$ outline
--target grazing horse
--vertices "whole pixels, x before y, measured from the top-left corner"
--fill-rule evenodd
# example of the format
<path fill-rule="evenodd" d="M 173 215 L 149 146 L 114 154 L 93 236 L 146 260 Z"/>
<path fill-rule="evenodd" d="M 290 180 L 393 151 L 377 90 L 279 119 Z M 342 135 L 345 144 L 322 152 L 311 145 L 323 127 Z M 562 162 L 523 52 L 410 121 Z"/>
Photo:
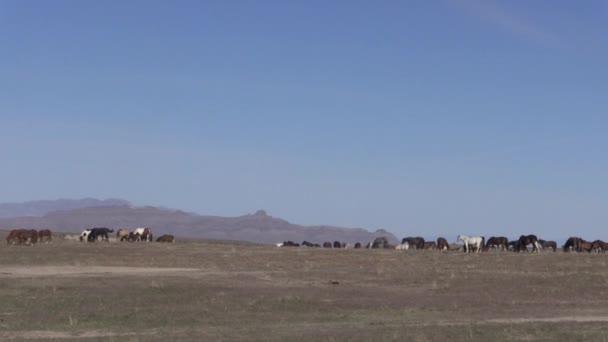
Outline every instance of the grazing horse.
<path fill-rule="evenodd" d="M 568 238 L 564 246 L 563 247 L 563 251 L 566 252 L 570 252 L 571 250 L 579 252 L 580 251 L 580 247 L 579 247 L 582 240 L 580 237 L 572 237 Z"/>
<path fill-rule="evenodd" d="M 448 250 L 450 249 L 449 244 L 445 238 L 441 237 L 440 236 L 437 240 L 436 245 L 437 243 L 437 249 L 442 250 Z"/>
<path fill-rule="evenodd" d="M 146 241 L 150 242 L 153 241 L 153 237 L 152 233 L 151 228 L 143 227 L 141 228 L 137 228 L 135 229 L 135 233 L 138 233 L 141 237 L 141 241 Z"/>
<path fill-rule="evenodd" d="M 156 240 L 157 242 L 174 243 L 175 241 L 175 239 L 173 235 L 163 235 Z"/>
<path fill-rule="evenodd" d="M 604 253 L 607 249 L 608 251 L 608 243 L 605 242 L 601 240 L 595 240 L 592 244 L 592 250 L 596 252 L 597 253 Z"/>
<path fill-rule="evenodd" d="M 332 248 L 332 243 L 330 242 L 324 242 L 323 244 L 323 248 Z"/>
<path fill-rule="evenodd" d="M 304 246 L 308 247 L 312 247 L 315 246 L 311 243 L 305 240 L 304 240 L 301 245 Z"/>
<path fill-rule="evenodd" d="M 592 243 L 581 239 L 580 243 L 579 244 L 579 252 L 581 252 L 585 251 L 589 253 L 592 251 L 593 247 Z"/>
<path fill-rule="evenodd" d="M 400 250 L 408 250 L 409 248 L 409 243 L 407 242 L 400 244 L 395 247 L 395 249 Z"/>
<path fill-rule="evenodd" d="M 140 241 L 140 237 L 141 238 L 139 234 L 135 232 L 130 232 L 126 239 L 129 242 L 136 242 Z M 121 241 L 123 241 L 122 238 Z"/>
<path fill-rule="evenodd" d="M 464 244 L 465 248 L 465 252 L 467 252 L 471 253 L 472 251 L 470 247 L 470 246 L 476 248 L 476 252 L 478 253 L 482 250 L 484 243 L 484 237 L 480 236 L 474 236 L 472 237 L 464 235 L 460 235 L 457 237 L 457 241 L 462 241 Z"/>
<path fill-rule="evenodd" d="M 516 251 L 517 247 L 518 241 L 514 240 L 513 241 L 509 241 L 507 246 L 507 250 L 512 251 Z"/>
<path fill-rule="evenodd" d="M 389 245 L 389 243 L 386 237 L 377 237 L 373 242 L 371 246 L 371 248 L 387 248 Z"/>
<path fill-rule="evenodd" d="M 38 231 L 38 240 L 43 243 L 43 239 L 46 243 L 48 243 L 52 241 L 52 234 L 50 230 L 46 229 Z"/>
<path fill-rule="evenodd" d="M 343 248 L 343 244 L 342 243 L 338 241 L 334 241 L 333 246 L 333 248 Z"/>
<path fill-rule="evenodd" d="M 118 229 L 116 236 L 117 240 L 122 241 L 123 241 L 127 240 L 130 232 L 129 230 L 125 228 Z"/>
<path fill-rule="evenodd" d="M 356 242 L 358 243 L 355 243 L 354 248 L 356 249 L 360 249 L 362 246 L 360 242 Z"/>
<path fill-rule="evenodd" d="M 9 232 L 9 233 L 6 239 L 8 244 L 27 245 L 32 245 L 36 243 L 38 239 L 38 234 L 36 230 L 18 229 Z"/>
<path fill-rule="evenodd" d="M 424 249 L 425 240 L 421 237 L 405 237 L 407 238 L 403 238 L 401 243 L 403 244 L 406 242 L 414 249 Z"/>
<path fill-rule="evenodd" d="M 485 246 L 486 250 L 494 249 L 497 250 L 505 250 L 505 252 L 508 248 L 508 239 L 505 237 L 495 237 L 493 236 L 488 239 L 486 244 Z"/>
<path fill-rule="evenodd" d="M 86 241 L 84 240 L 88 241 L 88 237 L 91 232 L 91 229 L 84 229 L 81 233 L 79 238 L 81 242 Z"/>
<path fill-rule="evenodd" d="M 554 251 L 552 252 L 556 252 L 557 245 L 555 241 L 548 241 L 540 239 L 538 241 L 539 245 L 543 248 L 550 248 Z"/>
<path fill-rule="evenodd" d="M 436 249 L 436 242 L 432 241 L 428 242 L 426 242 L 424 243 L 424 247 L 422 248 L 426 249 L 430 249 L 432 250 Z"/>
<path fill-rule="evenodd" d="M 300 247 L 300 244 L 296 243 L 295 243 L 292 241 L 284 241 L 282 246 L 285 247 Z"/>
<path fill-rule="evenodd" d="M 538 254 L 539 250 L 539 246 L 538 239 L 535 235 L 521 235 L 519 239 L 518 238 L 517 251 L 520 252 L 528 252 L 527 246 L 531 244 L 533 247 L 532 253 L 537 252 Z"/>
<path fill-rule="evenodd" d="M 92 228 L 89 234 L 88 233 L 87 241 L 90 242 L 95 242 L 100 236 L 102 240 L 102 241 L 109 242 L 109 233 L 113 233 L 113 230 L 108 228 L 102 227 L 98 227 L 100 228 Z"/>

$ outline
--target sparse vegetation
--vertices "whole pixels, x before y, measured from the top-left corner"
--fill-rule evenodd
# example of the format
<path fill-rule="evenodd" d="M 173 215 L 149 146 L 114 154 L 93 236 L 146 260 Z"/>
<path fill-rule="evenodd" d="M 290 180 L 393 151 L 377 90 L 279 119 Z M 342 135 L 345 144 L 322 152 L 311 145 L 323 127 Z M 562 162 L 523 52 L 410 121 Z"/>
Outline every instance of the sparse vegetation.
<path fill-rule="evenodd" d="M 145 243 L 84 243 L 58 238 L 52 244 L 32 246 L 0 246 L 0 339 L 28 340 L 81 338 L 104 341 L 230 340 L 349 341 L 437 341 L 534 340 L 545 341 L 571 340 L 604 341 L 608 333 L 608 311 L 605 298 L 608 272 L 605 268 L 606 255 L 561 253 L 520 254 L 514 253 L 485 253 L 471 256 L 459 252 L 289 248 L 212 241 L 188 240 L 173 244 Z"/>

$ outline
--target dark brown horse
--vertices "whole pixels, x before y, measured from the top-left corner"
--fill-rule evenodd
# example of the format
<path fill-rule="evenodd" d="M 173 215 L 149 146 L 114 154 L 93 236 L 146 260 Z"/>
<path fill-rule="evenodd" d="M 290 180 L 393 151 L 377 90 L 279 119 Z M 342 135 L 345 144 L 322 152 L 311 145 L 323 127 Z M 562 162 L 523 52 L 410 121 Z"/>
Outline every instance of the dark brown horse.
<path fill-rule="evenodd" d="M 508 248 L 508 239 L 505 237 L 495 237 L 493 236 L 488 239 L 485 247 L 487 251 L 488 250 L 493 249 L 506 251 Z"/>
<path fill-rule="evenodd" d="M 436 245 L 437 245 L 437 249 L 442 250 L 448 250 L 450 249 L 449 244 L 445 238 L 441 237 L 440 236 L 437 240 Z"/>
<path fill-rule="evenodd" d="M 422 248 L 426 249 L 430 249 L 433 250 L 437 248 L 436 242 L 432 241 L 428 242 L 426 242 L 424 243 L 424 247 Z"/>
<path fill-rule="evenodd" d="M 569 237 L 563 247 L 563 251 L 566 252 L 575 251 L 579 252 L 580 250 L 579 246 L 582 239 L 579 237 Z"/>
<path fill-rule="evenodd" d="M 51 242 L 52 240 L 52 234 L 50 230 L 46 229 L 42 230 L 39 230 L 38 233 L 38 241 L 43 242 L 43 241 L 47 243 Z"/>
<path fill-rule="evenodd" d="M 553 251 L 554 252 L 556 251 L 557 245 L 555 241 L 548 241 L 540 239 L 538 241 L 540 246 L 543 248 L 551 248 Z"/>
<path fill-rule="evenodd" d="M 163 235 L 156 240 L 157 242 L 174 243 L 175 241 L 175 239 L 173 235 Z"/>

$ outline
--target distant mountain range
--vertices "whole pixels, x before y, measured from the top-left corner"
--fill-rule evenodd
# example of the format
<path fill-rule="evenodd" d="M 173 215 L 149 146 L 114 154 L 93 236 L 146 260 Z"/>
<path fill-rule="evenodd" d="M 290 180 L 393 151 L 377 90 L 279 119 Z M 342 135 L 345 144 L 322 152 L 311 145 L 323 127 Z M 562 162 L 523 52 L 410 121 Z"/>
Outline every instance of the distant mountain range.
<path fill-rule="evenodd" d="M 71 200 L 62 200 L 53 201 L 37 201 L 21 203 L 0 204 L 0 229 L 26 228 L 37 229 L 48 229 L 65 232 L 78 232 L 87 227 L 133 228 L 138 227 L 151 227 L 155 235 L 170 234 L 181 237 L 203 238 L 246 241 L 261 243 L 274 243 L 289 240 L 296 242 L 309 241 L 315 243 L 336 240 L 349 243 L 361 242 L 366 243 L 380 236 L 385 236 L 393 243 L 399 242 L 392 233 L 382 230 L 371 232 L 361 228 L 348 228 L 324 225 L 314 226 L 305 226 L 289 223 L 288 221 L 270 216 L 262 209 L 255 213 L 236 217 L 205 216 L 176 210 L 149 206 L 143 207 L 134 207 L 127 201 L 118 199 L 100 200 L 93 199 Z"/>
<path fill-rule="evenodd" d="M 0 218 L 30 216 L 42 216 L 50 212 L 54 211 L 74 209 L 107 206 L 119 206 L 130 205 L 130 202 L 120 199 L 110 199 L 102 200 L 90 198 L 83 199 L 69 199 L 47 200 L 31 201 L 20 203 L 0 203 Z"/>

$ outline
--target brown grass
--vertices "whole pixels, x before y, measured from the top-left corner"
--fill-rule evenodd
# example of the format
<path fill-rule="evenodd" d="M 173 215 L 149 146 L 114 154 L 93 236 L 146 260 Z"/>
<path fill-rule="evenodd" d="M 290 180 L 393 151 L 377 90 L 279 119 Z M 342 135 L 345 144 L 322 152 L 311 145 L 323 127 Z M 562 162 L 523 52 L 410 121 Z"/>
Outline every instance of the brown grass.
<path fill-rule="evenodd" d="M 432 251 L 340 250 L 289 248 L 192 240 L 174 244 L 144 243 L 82 243 L 56 238 L 52 244 L 29 247 L 0 245 L 0 340 L 198 341 L 241 340 L 264 341 L 484 341 L 492 339 L 502 341 L 608 341 L 608 282 L 607 255 L 571 254 L 546 252 L 536 255 L 508 253 L 485 253 L 478 255 Z"/>

